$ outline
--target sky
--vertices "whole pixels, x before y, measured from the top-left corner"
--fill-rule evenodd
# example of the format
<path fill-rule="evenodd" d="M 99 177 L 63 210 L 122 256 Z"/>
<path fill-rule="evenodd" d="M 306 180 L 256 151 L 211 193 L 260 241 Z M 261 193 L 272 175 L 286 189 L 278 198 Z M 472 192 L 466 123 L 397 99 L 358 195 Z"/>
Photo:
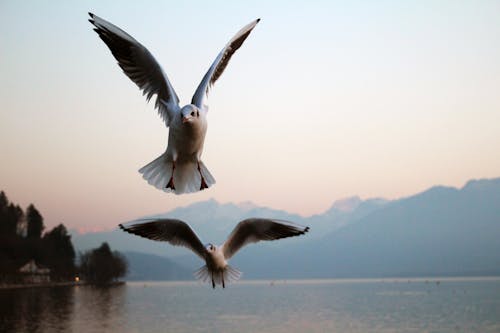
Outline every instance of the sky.
<path fill-rule="evenodd" d="M 337 199 L 358 195 L 364 198 L 381 197 L 392 199 L 411 195 L 435 185 L 462 187 L 468 179 L 500 177 L 500 38 L 499 1 L 209 1 L 0 1 L 0 187 L 11 200 L 25 207 L 32 202 L 42 213 L 49 228 L 61 223 L 78 230 L 110 230 L 122 222 L 212 198 L 220 202 L 250 202 L 305 215 L 324 212 Z M 122 73 L 114 58 L 87 21 L 89 11 L 121 27 L 148 48 L 167 74 L 183 105 L 189 103 L 196 87 L 220 50 L 239 29 L 257 17 L 262 20 L 235 55 L 209 95 L 208 130 L 202 159 L 218 182 L 203 192 L 178 196 L 161 192 L 145 182 L 137 170 L 164 152 L 169 134 L 152 104 L 148 104 L 136 86 Z"/>

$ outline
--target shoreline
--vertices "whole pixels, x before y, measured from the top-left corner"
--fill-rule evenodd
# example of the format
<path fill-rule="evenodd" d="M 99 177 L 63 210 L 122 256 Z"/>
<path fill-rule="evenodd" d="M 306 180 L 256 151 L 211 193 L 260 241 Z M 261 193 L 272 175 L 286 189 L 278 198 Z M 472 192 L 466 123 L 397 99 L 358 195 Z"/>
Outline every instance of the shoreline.
<path fill-rule="evenodd" d="M 374 283 L 428 283 L 433 284 L 437 282 L 441 283 L 448 282 L 500 281 L 500 276 L 470 276 L 438 277 L 440 276 L 428 277 L 422 276 L 420 277 L 395 277 L 373 278 L 319 278 L 289 279 L 285 278 L 269 279 L 257 279 L 239 280 L 233 283 L 236 285 L 263 285 L 270 284 L 277 285 L 324 284 Z M 195 285 L 204 286 L 204 283 L 196 280 L 127 280 L 127 284 L 132 287 L 137 286 L 165 284 L 170 285 Z"/>
<path fill-rule="evenodd" d="M 0 290 L 20 289 L 39 288 L 65 287 L 76 286 L 112 286 L 123 285 L 127 283 L 124 281 L 118 281 L 103 285 L 94 284 L 83 281 L 76 282 L 74 281 L 67 281 L 63 282 L 51 282 L 47 283 L 27 284 L 0 284 Z"/>

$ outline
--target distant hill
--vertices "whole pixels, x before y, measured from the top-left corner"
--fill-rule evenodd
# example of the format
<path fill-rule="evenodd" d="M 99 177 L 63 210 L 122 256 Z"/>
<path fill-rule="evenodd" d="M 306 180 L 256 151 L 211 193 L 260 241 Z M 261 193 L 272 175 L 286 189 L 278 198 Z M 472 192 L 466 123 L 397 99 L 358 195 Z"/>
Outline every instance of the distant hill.
<path fill-rule="evenodd" d="M 150 281 L 155 280 L 188 280 L 192 279 L 192 271 L 173 261 L 167 258 L 159 256 L 148 254 L 133 252 L 124 252 L 123 254 L 126 258 L 129 264 L 129 271 L 127 275 L 127 280 L 146 280 Z"/>
<path fill-rule="evenodd" d="M 244 272 L 246 278 L 376 277 L 391 276 L 458 275 L 500 275 L 500 178 L 485 180 L 472 180 L 460 189 L 438 186 L 413 196 L 392 201 L 380 199 L 362 200 L 356 197 L 335 202 L 325 213 L 304 217 L 249 204 L 220 204 L 213 200 L 198 203 L 160 215 L 180 218 L 191 222 L 203 240 L 221 244 L 237 221 L 250 216 L 261 216 L 288 219 L 311 227 L 311 232 L 304 237 L 288 239 L 246 247 L 231 260 L 232 265 Z M 113 247 L 121 251 L 136 251 L 160 254 L 180 263 L 189 270 L 193 270 L 201 265 L 199 260 L 188 251 L 157 242 L 152 242 L 120 232 L 73 235 L 74 243 L 78 249 L 84 244 L 99 243 L 104 237 Z"/>
<path fill-rule="evenodd" d="M 414 196 L 394 201 L 339 229 L 326 235 L 321 239 L 313 240 L 299 244 L 291 244 L 281 253 L 265 252 L 265 248 L 250 248 L 240 256 L 240 269 L 249 272 L 246 277 L 284 277 L 288 276 L 301 277 L 360 277 L 458 275 L 500 275 L 500 178 L 491 180 L 470 181 L 461 189 L 437 186 Z M 262 263 L 253 259 L 265 255 L 266 261 Z"/>
<path fill-rule="evenodd" d="M 222 204 L 212 199 L 192 204 L 188 206 L 177 208 L 169 212 L 150 216 L 159 218 L 164 217 L 177 218 L 189 222 L 203 241 L 218 244 L 223 242 L 238 222 L 248 217 L 262 217 L 283 219 L 314 226 L 308 236 L 309 238 L 321 237 L 326 233 L 331 232 L 357 218 L 383 205 L 386 201 L 380 200 L 372 200 L 362 201 L 356 197 L 335 202 L 324 214 L 316 215 L 306 218 L 280 210 L 257 206 L 248 202 L 239 204 L 229 203 Z M 147 253 L 169 257 L 187 254 L 191 252 L 183 248 L 173 247 L 160 242 L 155 242 L 125 233 L 116 228 L 116 230 L 107 232 L 94 232 L 83 234 L 71 230 L 72 240 L 77 250 L 82 251 L 97 247 L 103 242 L 108 242 L 112 248 L 122 251 L 130 251 Z M 342 201 L 352 201 L 353 206 L 349 209 L 336 207 L 342 202 Z"/>

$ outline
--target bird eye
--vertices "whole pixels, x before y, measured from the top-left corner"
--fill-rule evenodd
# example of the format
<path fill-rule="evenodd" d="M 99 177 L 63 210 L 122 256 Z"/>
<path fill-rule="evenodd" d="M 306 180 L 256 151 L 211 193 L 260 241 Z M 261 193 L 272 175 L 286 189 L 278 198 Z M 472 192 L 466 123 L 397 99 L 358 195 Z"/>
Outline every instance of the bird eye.
<path fill-rule="evenodd" d="M 191 116 L 194 116 L 195 115 L 194 110 L 192 113 L 191 111 Z"/>

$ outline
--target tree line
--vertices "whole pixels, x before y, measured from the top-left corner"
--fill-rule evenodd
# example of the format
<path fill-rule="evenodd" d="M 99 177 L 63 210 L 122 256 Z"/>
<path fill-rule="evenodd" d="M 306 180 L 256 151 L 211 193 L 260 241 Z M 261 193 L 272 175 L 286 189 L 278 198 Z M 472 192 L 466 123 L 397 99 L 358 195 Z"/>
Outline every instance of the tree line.
<path fill-rule="evenodd" d="M 80 265 L 75 265 L 76 254 L 67 229 L 62 223 L 52 229 L 44 232 L 45 228 L 43 216 L 32 203 L 24 211 L 20 206 L 9 201 L 5 193 L 1 190 L 0 195 L 0 282 L 10 283 L 19 281 L 19 268 L 30 260 L 34 260 L 37 265 L 45 266 L 50 269 L 50 276 L 52 281 L 64 281 L 73 280 L 76 275 L 80 275 L 87 281 L 93 283 L 108 283 L 125 275 L 127 271 L 127 261 L 118 251 L 111 251 L 107 243 L 103 243 L 100 247 L 86 252 L 79 255 Z"/>

